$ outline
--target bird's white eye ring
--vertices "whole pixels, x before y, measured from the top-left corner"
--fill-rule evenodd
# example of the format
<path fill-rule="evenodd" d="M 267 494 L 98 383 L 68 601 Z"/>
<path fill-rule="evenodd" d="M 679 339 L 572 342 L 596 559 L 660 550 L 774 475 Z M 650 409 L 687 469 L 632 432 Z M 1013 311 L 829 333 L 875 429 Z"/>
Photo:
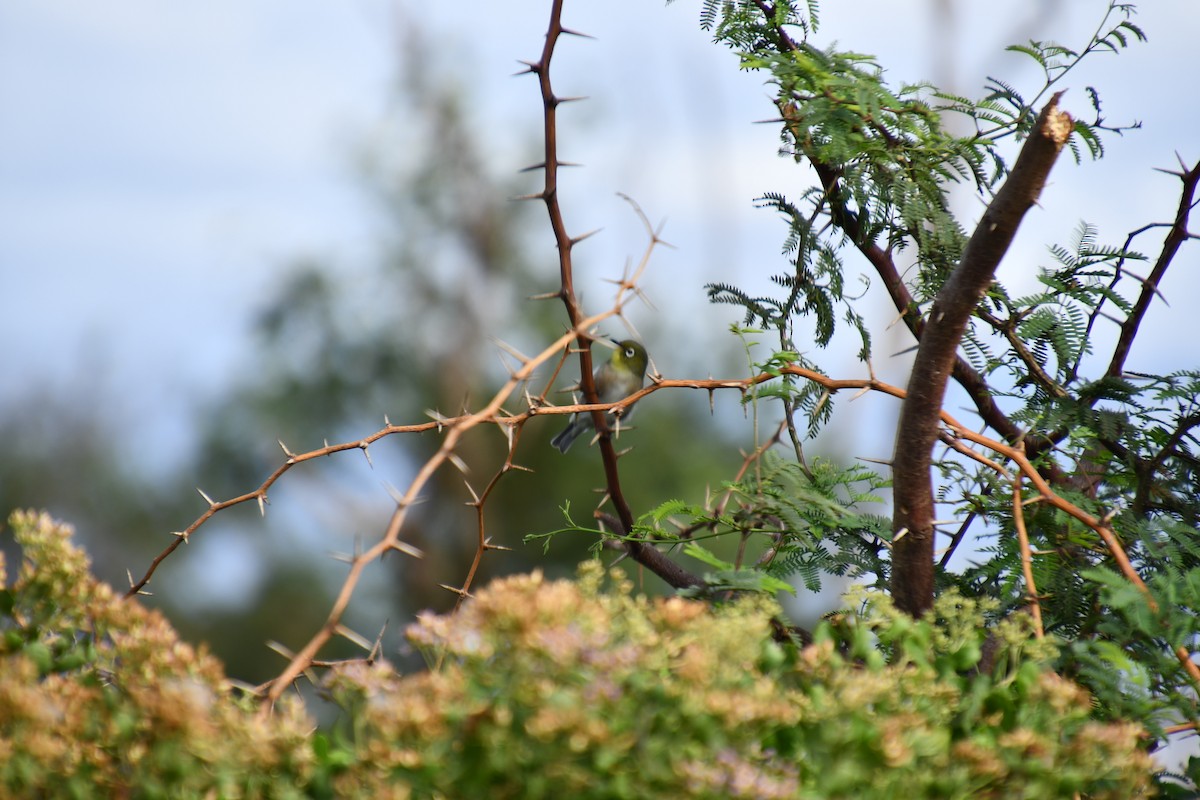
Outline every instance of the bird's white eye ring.
<path fill-rule="evenodd" d="M 624 356 L 627 358 L 632 358 L 635 354 L 635 350 L 631 347 L 626 347 L 624 351 Z"/>

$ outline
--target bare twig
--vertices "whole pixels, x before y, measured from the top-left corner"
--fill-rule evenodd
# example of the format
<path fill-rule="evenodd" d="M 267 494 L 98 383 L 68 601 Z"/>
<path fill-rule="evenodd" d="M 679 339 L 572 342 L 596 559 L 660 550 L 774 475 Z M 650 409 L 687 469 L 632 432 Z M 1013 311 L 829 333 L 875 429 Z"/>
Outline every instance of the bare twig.
<path fill-rule="evenodd" d="M 1181 179 L 1183 185 L 1175 219 L 1166 237 L 1162 249 L 1149 277 L 1145 280 L 1136 302 L 1121 328 L 1121 333 L 1114 350 L 1107 374 L 1113 376 L 1120 375 L 1142 321 L 1155 295 L 1159 293 L 1158 288 L 1181 245 L 1190 237 L 1188 230 L 1190 213 L 1195 204 L 1195 196 L 1200 179 L 1200 161 L 1189 169 L 1175 174 Z"/>
<path fill-rule="evenodd" d="M 1021 490 L 1022 477 L 1019 473 L 1013 477 L 1013 506 L 1014 520 L 1021 557 L 1023 574 L 1025 578 L 1029 610 L 1034 623 L 1035 634 L 1038 639 L 1044 638 L 1044 634 L 1040 603 L 1032 568 L 1032 557 L 1023 512 L 1023 504 Z"/>
<path fill-rule="evenodd" d="M 559 35 L 570 32 L 561 26 L 562 0 L 555 0 L 552 6 L 549 24 L 542 53 L 538 61 L 528 64 L 528 71 L 537 76 L 543 102 L 544 138 L 544 183 L 542 192 L 538 195 L 545 203 L 558 250 L 560 279 L 560 296 L 565 306 L 572 328 L 576 331 L 580 365 L 580 386 L 589 404 L 596 404 L 599 398 L 594 384 L 589 331 L 579 324 L 582 313 L 574 286 L 572 252 L 574 245 L 586 237 L 573 237 L 568 233 L 559 199 L 557 177 L 560 164 L 557 146 L 557 108 L 564 100 L 555 94 L 550 77 L 550 67 Z M 591 408 L 595 429 L 598 433 L 608 495 L 625 531 L 633 530 L 633 514 L 623 494 L 617 462 L 618 457 L 610 437 L 607 420 L 601 408 Z M 624 276 L 618 287 L 616 308 L 619 312 L 626 293 L 637 294 L 637 281 L 647 264 L 652 251 L 662 241 L 636 203 L 630 201 L 649 233 L 650 242 L 639 265 L 632 275 Z M 632 557 L 640 561 L 644 551 L 653 549 L 636 547 L 631 544 L 626 549 Z"/>

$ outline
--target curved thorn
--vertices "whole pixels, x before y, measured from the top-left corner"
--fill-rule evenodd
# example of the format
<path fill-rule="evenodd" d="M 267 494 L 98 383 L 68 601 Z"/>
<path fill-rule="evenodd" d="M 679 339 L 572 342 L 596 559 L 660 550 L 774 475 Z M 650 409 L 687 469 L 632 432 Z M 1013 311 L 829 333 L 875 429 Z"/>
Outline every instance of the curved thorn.
<path fill-rule="evenodd" d="M 404 542 L 398 541 L 390 544 L 389 548 L 410 556 L 416 558 L 424 558 L 425 554 L 420 548 Z"/>
<path fill-rule="evenodd" d="M 571 244 L 574 245 L 579 243 L 593 236 L 603 230 L 603 228 L 597 228 L 570 239 Z"/>

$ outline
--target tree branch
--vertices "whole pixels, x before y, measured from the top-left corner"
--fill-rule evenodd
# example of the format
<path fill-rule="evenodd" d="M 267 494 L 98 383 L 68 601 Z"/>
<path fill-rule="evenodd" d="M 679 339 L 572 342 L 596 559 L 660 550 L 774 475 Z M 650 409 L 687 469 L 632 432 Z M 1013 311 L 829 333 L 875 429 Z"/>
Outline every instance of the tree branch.
<path fill-rule="evenodd" d="M 554 0 L 543 50 L 539 61 L 526 65 L 538 78 L 544 109 L 544 187 L 540 197 L 545 202 L 559 253 L 560 291 L 572 328 L 576 331 L 580 362 L 580 387 L 588 404 L 596 404 L 599 400 L 593 377 L 590 333 L 579 325 L 582 316 L 573 281 L 572 247 L 584 237 L 574 238 L 568 234 L 557 194 L 557 171 L 560 164 L 557 153 L 557 108 L 564 100 L 556 95 L 552 87 L 549 68 L 559 36 L 569 32 L 561 23 L 562 0 Z M 623 529 L 630 532 L 635 524 L 633 514 L 623 494 L 615 451 L 604 411 L 594 408 L 591 412 L 595 429 L 598 433 L 607 492 Z M 700 580 L 672 562 L 654 548 L 629 543 L 627 550 L 634 559 L 648 567 L 676 587 L 698 584 Z M 650 250 L 659 242 L 657 235 L 652 229 Z M 627 278 L 621 283 L 622 289 L 633 288 L 633 282 Z"/>
<path fill-rule="evenodd" d="M 1036 203 L 1050 170 L 1073 128 L 1071 117 L 1057 107 L 1061 94 L 1056 94 L 1042 111 L 1011 172 L 982 217 L 965 248 L 962 259 L 940 291 L 927 317 L 899 421 L 893 466 L 895 504 L 892 591 L 897 607 L 916 617 L 929 608 L 933 601 L 934 511 L 933 487 L 930 473 L 933 447 L 939 432 L 939 414 L 947 386 L 968 321 L 993 280 L 996 269 L 1010 245 L 1026 211 Z"/>
<path fill-rule="evenodd" d="M 828 165 L 810 159 L 833 210 L 834 224 L 842 230 L 873 267 L 881 279 L 895 308 L 916 340 L 920 342 L 926 326 L 926 320 L 920 313 L 916 302 L 899 272 L 891 252 L 864 237 L 860 223 L 856 217 L 846 213 L 838 196 L 837 186 L 838 180 L 837 171 Z M 994 401 L 992 391 L 985 378 L 956 352 L 951 375 L 970 397 L 983 421 L 1012 445 L 1023 440 L 1032 453 L 1040 452 L 1054 445 L 1042 435 L 1031 435 L 1011 420 Z M 1060 477 L 1051 465 L 1051 478 L 1056 480 Z"/>
<path fill-rule="evenodd" d="M 1111 376 L 1120 376 L 1127 358 L 1142 321 L 1154 297 L 1158 292 L 1158 287 L 1172 261 L 1183 242 L 1189 238 L 1188 227 L 1190 212 L 1195 204 L 1195 195 L 1200 178 L 1200 161 L 1189 170 L 1176 174 L 1182 179 L 1183 187 L 1174 222 L 1165 240 L 1160 254 L 1150 275 L 1143 283 L 1142 289 L 1132 311 L 1121 326 L 1121 333 L 1114 350 L 1107 374 Z"/>

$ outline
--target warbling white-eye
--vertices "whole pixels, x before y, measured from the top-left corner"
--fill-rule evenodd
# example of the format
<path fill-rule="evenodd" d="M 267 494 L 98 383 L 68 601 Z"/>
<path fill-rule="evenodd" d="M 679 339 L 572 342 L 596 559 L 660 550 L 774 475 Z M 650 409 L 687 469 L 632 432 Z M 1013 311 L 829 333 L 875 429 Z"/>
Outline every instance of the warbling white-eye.
<path fill-rule="evenodd" d="M 648 358 L 645 348 L 639 342 L 632 340 L 619 341 L 610 360 L 596 369 L 593 378 L 599 401 L 604 404 L 616 402 L 634 393 L 643 387 Z M 550 443 L 560 451 L 565 454 L 577 437 L 585 431 L 593 431 L 595 427 L 591 412 L 573 414 L 569 424 Z M 633 411 L 633 405 L 624 409 L 623 420 L 627 420 Z"/>

